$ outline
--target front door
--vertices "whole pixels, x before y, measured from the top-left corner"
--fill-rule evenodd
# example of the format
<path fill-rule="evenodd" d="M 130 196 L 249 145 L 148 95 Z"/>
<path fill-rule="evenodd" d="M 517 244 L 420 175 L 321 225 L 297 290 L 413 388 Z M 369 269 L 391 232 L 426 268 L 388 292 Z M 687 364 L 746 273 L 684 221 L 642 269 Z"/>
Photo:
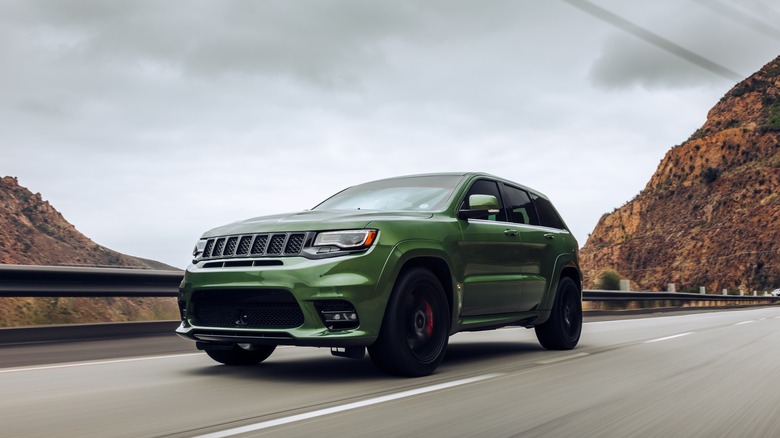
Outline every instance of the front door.
<path fill-rule="evenodd" d="M 460 248 L 464 263 L 463 300 L 462 316 L 490 315 L 516 312 L 524 310 L 522 295 L 522 284 L 526 277 L 523 273 L 522 260 L 524 258 L 520 234 L 514 224 L 507 222 L 497 182 L 488 180 L 478 180 L 470 188 L 464 200 L 466 204 L 469 196 L 475 194 L 493 195 L 499 200 L 500 208 L 499 213 L 461 221 L 463 239 Z"/>

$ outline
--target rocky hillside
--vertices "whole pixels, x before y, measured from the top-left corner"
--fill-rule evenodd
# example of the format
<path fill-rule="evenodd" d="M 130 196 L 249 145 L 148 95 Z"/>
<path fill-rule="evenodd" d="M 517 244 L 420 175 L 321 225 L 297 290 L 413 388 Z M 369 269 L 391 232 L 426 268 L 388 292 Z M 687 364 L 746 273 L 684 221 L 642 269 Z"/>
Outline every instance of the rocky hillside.
<path fill-rule="evenodd" d="M 601 218 L 581 252 L 581 260 L 586 279 L 586 287 L 592 287 L 599 273 L 612 268 L 632 282 L 632 289 L 663 290 L 672 282 L 679 290 L 697 291 L 703 285 L 707 292 L 769 290 L 780 286 L 780 56 L 756 73 L 732 88 L 709 112 L 706 123 L 687 140 L 669 151 L 643 191 L 628 203 Z"/>
<path fill-rule="evenodd" d="M 17 178 L 3 177 L 0 181 L 0 263 L 8 264 L 57 265 L 76 265 L 130 267 L 152 269 L 175 269 L 167 265 L 157 262 L 128 256 L 98 245 L 82 234 L 72 225 L 38 193 L 34 194 L 26 188 L 19 185 Z"/>
<path fill-rule="evenodd" d="M 128 256 L 98 245 L 82 234 L 72 225 L 38 193 L 34 194 L 19 184 L 17 178 L 3 177 L 0 181 L 0 264 L 48 265 L 74 265 L 128 267 L 147 269 L 176 269 L 159 262 Z M 122 298 L 104 299 L 63 298 L 59 299 L 0 298 L 0 327 L 36 324 L 48 324 L 78 322 L 98 322 L 155 319 L 176 319 L 178 313 L 174 299 L 149 298 L 139 299 Z"/>

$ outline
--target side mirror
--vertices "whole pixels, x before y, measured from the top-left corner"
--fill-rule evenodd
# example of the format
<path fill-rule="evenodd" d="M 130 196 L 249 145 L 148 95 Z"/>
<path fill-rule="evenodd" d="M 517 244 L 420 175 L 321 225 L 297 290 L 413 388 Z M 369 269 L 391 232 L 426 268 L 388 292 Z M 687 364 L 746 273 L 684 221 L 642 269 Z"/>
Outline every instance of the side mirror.
<path fill-rule="evenodd" d="M 499 205 L 497 198 L 493 195 L 476 194 L 469 196 L 468 202 L 469 209 L 458 210 L 458 219 L 465 219 L 474 218 L 491 214 L 497 214 L 500 212 Z"/>

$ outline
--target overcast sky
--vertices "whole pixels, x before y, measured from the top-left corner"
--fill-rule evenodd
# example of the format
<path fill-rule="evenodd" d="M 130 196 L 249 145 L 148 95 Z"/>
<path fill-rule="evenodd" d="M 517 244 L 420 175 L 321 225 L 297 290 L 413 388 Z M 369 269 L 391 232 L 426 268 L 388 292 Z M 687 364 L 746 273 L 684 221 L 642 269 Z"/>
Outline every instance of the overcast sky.
<path fill-rule="evenodd" d="M 597 11 L 581 0 L 491 1 L 354 0 L 202 1 L 1 0 L 0 5 L 0 175 L 18 176 L 20 184 L 40 193 L 78 229 L 99 244 L 121 252 L 186 268 L 194 242 L 207 229 L 248 217 L 306 209 L 347 186 L 382 177 L 438 171 L 486 171 L 535 188 L 550 196 L 582 246 L 600 217 L 634 197 L 645 185 L 666 152 L 703 125 L 708 110 L 736 83 L 780 54 L 780 4 L 775 0 L 659 0 L 655 1 L 591 0 Z"/>

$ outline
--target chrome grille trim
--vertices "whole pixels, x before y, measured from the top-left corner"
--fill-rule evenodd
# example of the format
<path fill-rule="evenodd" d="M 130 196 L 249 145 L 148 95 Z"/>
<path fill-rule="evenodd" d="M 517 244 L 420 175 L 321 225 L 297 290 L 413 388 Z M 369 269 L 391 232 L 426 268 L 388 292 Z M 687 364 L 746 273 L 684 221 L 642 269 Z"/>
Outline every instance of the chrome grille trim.
<path fill-rule="evenodd" d="M 254 238 L 250 253 L 252 255 L 260 255 L 264 254 L 268 239 L 268 234 L 263 234 L 254 236 Z"/>
<path fill-rule="evenodd" d="M 235 254 L 238 256 L 247 255 L 249 251 L 253 236 L 244 235 L 246 236 L 242 236 L 239 243 L 238 248 Z"/>
<path fill-rule="evenodd" d="M 223 254 L 223 256 L 231 256 L 235 254 L 235 250 L 237 245 L 238 238 L 235 236 L 231 237 L 229 237 L 226 241 L 226 245 Z"/>
<path fill-rule="evenodd" d="M 309 238 L 313 237 L 314 233 L 308 232 L 292 232 L 290 233 L 264 233 L 223 236 L 208 238 L 201 260 L 225 259 L 255 257 L 273 257 L 298 256 L 306 245 Z"/>
<path fill-rule="evenodd" d="M 282 234 L 275 234 L 270 237 L 270 242 L 266 251 L 268 255 L 281 255 L 284 247 L 284 243 L 286 242 L 287 236 Z"/>
<path fill-rule="evenodd" d="M 224 238 L 219 238 L 215 240 L 214 250 L 213 248 L 212 258 L 213 257 L 218 257 L 222 256 L 225 240 Z"/>
<path fill-rule="evenodd" d="M 295 233 L 297 234 L 291 234 L 288 236 L 284 251 L 285 255 L 298 254 L 300 253 L 302 249 L 305 242 L 305 236 L 301 234 Z"/>

